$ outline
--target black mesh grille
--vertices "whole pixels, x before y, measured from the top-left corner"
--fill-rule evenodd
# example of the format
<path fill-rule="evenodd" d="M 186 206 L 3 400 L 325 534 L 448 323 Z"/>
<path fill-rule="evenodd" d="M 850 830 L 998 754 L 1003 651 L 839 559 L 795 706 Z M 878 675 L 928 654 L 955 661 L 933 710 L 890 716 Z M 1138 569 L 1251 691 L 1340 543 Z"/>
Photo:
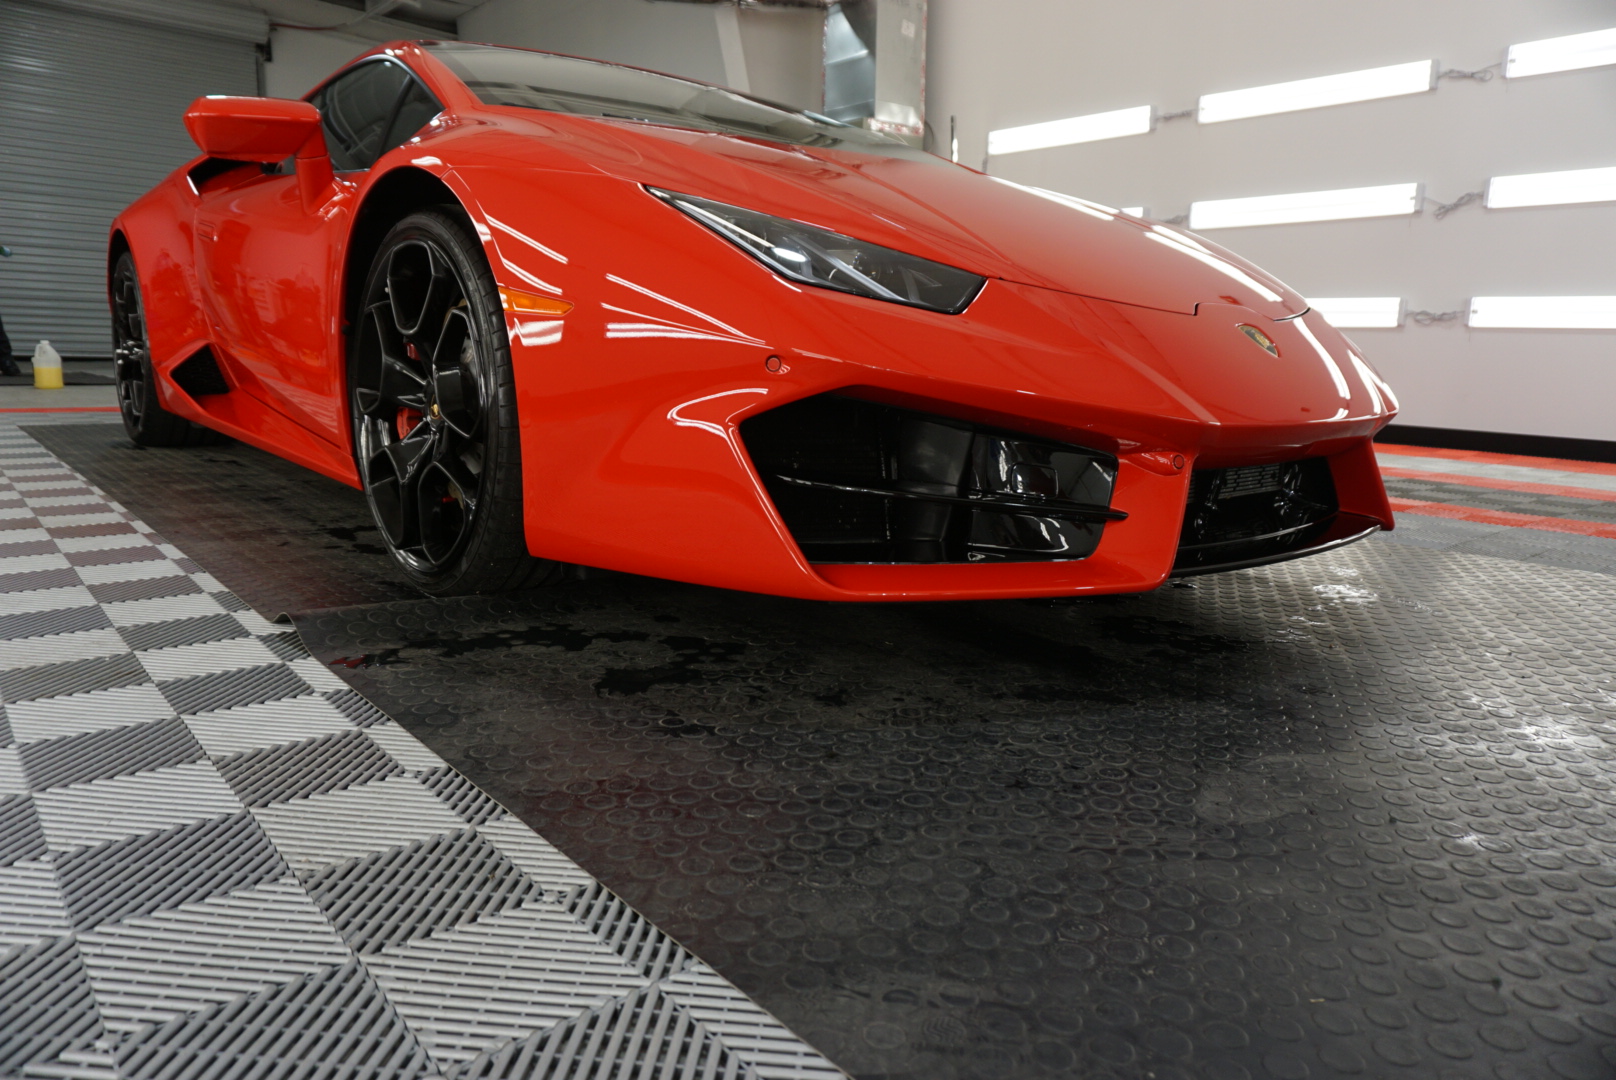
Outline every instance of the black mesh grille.
<path fill-rule="evenodd" d="M 749 453 L 779 513 L 807 558 L 816 563 L 927 563 L 1080 559 L 1095 550 L 1105 521 L 1127 516 L 1109 508 L 1116 458 L 1090 449 L 975 426 L 964 422 L 837 395 L 822 395 L 782 406 L 746 420 L 740 428 Z"/>
<path fill-rule="evenodd" d="M 1314 458 L 1294 462 L 1197 470 L 1193 473 L 1175 572 L 1275 558 L 1306 548 L 1324 534 L 1339 509 L 1327 459 Z"/>

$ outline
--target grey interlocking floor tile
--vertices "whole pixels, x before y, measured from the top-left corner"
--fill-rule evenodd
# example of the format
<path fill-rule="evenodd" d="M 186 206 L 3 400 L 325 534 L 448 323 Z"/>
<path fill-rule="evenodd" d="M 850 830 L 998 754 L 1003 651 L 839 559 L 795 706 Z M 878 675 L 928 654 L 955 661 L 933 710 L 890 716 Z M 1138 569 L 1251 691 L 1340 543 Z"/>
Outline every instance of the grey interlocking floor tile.
<path fill-rule="evenodd" d="M 233 1080 L 238 1077 L 291 1078 L 339 1078 L 343 1080 L 411 1080 L 436 1075 L 419 1043 L 359 963 L 351 962 L 340 967 L 324 969 L 269 990 L 164 1024 L 130 1039 L 118 1052 L 118 1068 L 126 1080 Z"/>
<path fill-rule="evenodd" d="M 62 738 L 66 736 L 125 727 L 139 723 L 166 719 L 174 716 L 174 711 L 154 685 L 134 685 L 113 689 L 12 704 L 5 709 L 14 738 L 19 745 Z"/>
<path fill-rule="evenodd" d="M 51 527 L 47 531 L 56 539 L 71 539 L 87 537 L 118 536 L 123 535 L 139 536 L 134 526 L 124 521 Z"/>
<path fill-rule="evenodd" d="M 310 656 L 295 631 L 271 624 L 96 488 L 64 491 L 77 480 L 22 438 L 11 439 L 45 470 L 28 473 L 26 501 L 40 506 L 19 523 L 0 589 L 0 694 L 16 700 L 0 710 L 0 949 L 41 951 L 79 935 L 78 993 L 89 979 L 92 1026 L 63 1041 L 30 1044 L 29 1076 L 107 1080 L 137 1077 L 446 1077 L 470 1062 L 560 1023 L 561 1075 L 620 1076 L 622 1068 L 721 1068 L 738 1076 L 787 1076 L 766 1062 L 761 1073 L 693 1021 L 693 1005 L 672 998 L 589 1011 L 691 966 L 686 953 Z M 746 1021 L 820 1060 L 754 1005 Z M 0 490 L 6 486 L 5 427 L 0 421 Z"/>
<path fill-rule="evenodd" d="M 27 591 L 75 585 L 81 583 L 78 573 L 70 567 L 65 568 L 49 569 L 11 573 L 0 573 L 0 593 Z"/>
<path fill-rule="evenodd" d="M 269 664 L 280 669 L 281 663 L 273 653 L 254 637 L 244 635 L 236 638 L 142 651 L 137 656 L 145 670 L 162 686 L 170 685 L 170 680 L 207 675 L 216 675 L 262 668 Z"/>
<path fill-rule="evenodd" d="M 504 855 L 470 830 L 457 833 L 441 835 L 353 862 L 333 866 L 304 880 L 309 892 L 348 942 L 362 954 L 448 929 L 541 897 L 541 890 Z"/>
<path fill-rule="evenodd" d="M 0 639 L 35 637 L 111 627 L 110 621 L 98 606 L 81 606 L 27 613 L 0 616 Z"/>
<path fill-rule="evenodd" d="M 225 610 L 243 612 L 250 610 L 249 606 L 233 593 L 226 591 L 211 592 L 211 594 Z"/>
<path fill-rule="evenodd" d="M 235 1000 L 352 961 L 353 955 L 320 911 L 293 880 L 270 882 L 102 926 L 79 935 L 80 950 L 105 1023 L 110 1029 L 127 1032 Z"/>
<path fill-rule="evenodd" d="M 95 607 L 96 601 L 89 589 L 80 583 L 68 586 L 0 594 L 0 614 L 8 615 L 40 612 L 75 607 Z"/>
<path fill-rule="evenodd" d="M 91 565 L 74 567 L 80 579 L 88 585 L 161 579 L 178 573 L 180 569 L 172 560 L 165 558 L 109 565 Z"/>
<path fill-rule="evenodd" d="M 210 615 L 122 627 L 119 632 L 130 649 L 136 652 L 246 637 L 248 633 L 229 612 Z"/>
<path fill-rule="evenodd" d="M 418 778 L 421 783 L 466 822 L 472 825 L 480 825 L 505 813 L 502 807 L 454 769 L 446 765 L 423 773 Z"/>
<path fill-rule="evenodd" d="M 295 631 L 288 631 L 273 634 L 259 635 L 259 640 L 279 658 L 288 661 L 308 658 L 310 654 Z"/>
<path fill-rule="evenodd" d="M 761 1009 L 744 994 L 704 963 L 697 960 L 682 972 L 660 984 L 660 990 L 684 1008 L 720 1043 L 726 1046 L 762 1077 L 801 1080 L 831 1080 L 845 1076 Z"/>
<path fill-rule="evenodd" d="M 34 791 L 202 760 L 204 750 L 181 720 L 171 717 L 162 720 L 130 725 L 27 744 L 19 748 L 19 757 L 31 787 Z"/>
<path fill-rule="evenodd" d="M 285 745 L 348 732 L 355 726 L 320 695 L 307 695 L 302 697 L 189 716 L 182 718 L 210 756 L 220 759 L 269 747 Z"/>
<path fill-rule="evenodd" d="M 178 679 L 160 684 L 164 697 L 181 713 L 196 713 L 260 703 L 310 693 L 312 688 L 293 671 L 282 665 L 276 664 Z M 5 685 L 0 675 L 0 689 Z"/>
<path fill-rule="evenodd" d="M 7 704 L 106 689 L 149 681 L 144 670 L 133 656 L 125 655 L 71 661 L 0 672 L 0 692 Z"/>
<path fill-rule="evenodd" d="M 402 775 L 404 770 L 373 741 L 357 728 L 343 733 L 252 751 L 218 761 L 218 769 L 246 806 L 259 807 L 338 790 L 394 775 Z"/>
<path fill-rule="evenodd" d="M 221 613 L 223 609 L 213 597 L 203 593 L 103 603 L 115 627 L 121 627 Z"/>
<path fill-rule="evenodd" d="M 54 554 L 59 550 L 53 540 L 47 538 L 36 540 L 4 543 L 0 548 L 0 560 L 32 555 Z"/>
<path fill-rule="evenodd" d="M 113 603 L 196 594 L 204 591 L 188 575 L 175 575 L 133 581 L 111 582 L 91 585 L 89 589 L 95 600 L 101 603 Z"/>
<path fill-rule="evenodd" d="M 50 850 L 63 852 L 131 838 L 169 828 L 238 813 L 244 806 L 210 761 L 197 761 L 140 772 L 127 773 L 35 793 L 32 798 Z"/>
<path fill-rule="evenodd" d="M 72 537 L 53 537 L 60 551 L 70 554 L 84 552 L 132 549 L 148 552 L 154 545 L 151 537 L 135 531 L 121 533 Z M 146 553 L 147 558 L 153 557 Z"/>
<path fill-rule="evenodd" d="M 365 784 L 255 809 L 251 811 L 291 865 L 301 874 L 317 873 L 326 868 L 461 830 L 465 823 L 412 776 L 392 776 Z"/>
<path fill-rule="evenodd" d="M 251 816 L 245 812 L 75 852 L 57 861 L 57 876 L 65 903 L 78 930 L 171 908 L 284 877 L 288 872 L 285 862 Z"/>
<path fill-rule="evenodd" d="M 156 547 L 148 545 L 138 546 L 72 551 L 67 552 L 66 557 L 71 564 L 76 567 L 109 566 L 121 564 L 158 561 L 164 558 Z"/>
<path fill-rule="evenodd" d="M 650 981 L 563 912 L 541 902 L 480 915 L 477 919 L 362 956 L 364 963 L 418 1035 L 427 1051 L 445 1071 L 533 1030 L 552 1027 L 609 998 L 632 994 L 644 988 Z"/>
<path fill-rule="evenodd" d="M 566 903 L 565 910 L 599 940 L 649 981 L 660 981 L 685 969 L 693 959 L 689 953 L 628 905 L 597 882 L 574 894 Z"/>
<path fill-rule="evenodd" d="M 563 902 L 597 884 L 594 878 L 542 837 L 513 816 L 486 821 L 477 827 L 479 834 L 492 843 L 544 889 L 546 899 L 555 902 Z"/>
<path fill-rule="evenodd" d="M 45 664 L 121 656 L 127 653 L 127 647 L 114 631 L 106 628 L 37 637 L 0 639 L 0 671 L 16 672 L 26 668 L 36 669 Z M 54 695 L 42 694 L 34 697 L 46 697 Z M 84 692 L 75 688 L 72 692 Z"/>
<path fill-rule="evenodd" d="M 45 1061 L 72 1047 L 88 1044 L 102 1034 L 102 1027 L 87 975 L 74 942 L 71 937 L 59 937 L 34 946 L 17 949 L 0 958 L 0 1075 L 10 1076 L 30 1063 Z"/>
<path fill-rule="evenodd" d="M 70 516 L 82 513 L 96 513 L 104 509 L 107 504 L 86 490 L 69 494 L 57 495 L 41 494 L 37 497 L 25 497 L 24 502 L 43 518 L 50 516 Z"/>
<path fill-rule="evenodd" d="M 345 689 L 325 694 L 326 698 L 355 724 L 361 727 L 368 727 L 389 719 L 384 713 L 358 693 L 350 689 Z"/>
<path fill-rule="evenodd" d="M 0 957 L 14 947 L 26 947 L 70 934 L 72 930 L 71 920 L 57 878 L 57 867 L 47 859 L 24 859 L 0 868 Z"/>
<path fill-rule="evenodd" d="M 747 1068 L 681 1005 L 654 986 L 614 1000 L 531 1035 L 508 1042 L 468 1063 L 459 1075 L 460 1080 L 590 1080 L 597 1063 L 607 1059 L 617 1064 L 624 1076 L 745 1076 Z"/>
<path fill-rule="evenodd" d="M 0 796 L 0 868 L 21 860 L 39 859 L 47 854 L 45 835 L 40 824 L 31 796 L 24 794 Z"/>
<path fill-rule="evenodd" d="M 365 730 L 368 736 L 382 746 L 392 758 L 411 774 L 419 777 L 442 768 L 445 763 L 413 735 L 390 719 L 368 726 Z"/>

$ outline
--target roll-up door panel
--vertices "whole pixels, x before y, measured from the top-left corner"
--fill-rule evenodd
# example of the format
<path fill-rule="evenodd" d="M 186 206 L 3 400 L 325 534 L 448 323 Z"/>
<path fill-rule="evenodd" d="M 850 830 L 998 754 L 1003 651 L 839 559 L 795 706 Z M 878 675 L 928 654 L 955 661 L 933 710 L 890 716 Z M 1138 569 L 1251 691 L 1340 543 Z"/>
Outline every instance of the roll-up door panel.
<path fill-rule="evenodd" d="M 183 109 L 202 94 L 253 94 L 257 83 L 253 44 L 16 0 L 0 1 L 0 100 L 5 112 L 0 134 L 0 242 L 14 249 L 13 258 L 0 260 L 0 315 L 16 350 L 25 356 L 42 337 L 67 356 L 107 356 L 110 349 L 105 283 L 107 230 L 116 213 L 197 152 L 182 126 Z"/>

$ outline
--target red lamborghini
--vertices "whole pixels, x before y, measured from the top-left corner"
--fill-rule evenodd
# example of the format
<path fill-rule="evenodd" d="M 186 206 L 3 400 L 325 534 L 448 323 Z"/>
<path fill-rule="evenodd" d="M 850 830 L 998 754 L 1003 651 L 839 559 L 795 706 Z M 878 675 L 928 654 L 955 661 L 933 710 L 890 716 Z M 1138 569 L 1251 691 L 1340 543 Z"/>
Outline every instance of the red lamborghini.
<path fill-rule="evenodd" d="M 1046 596 L 1151 590 L 1169 577 L 1256 565 L 1330 549 L 1394 524 L 1369 440 L 1395 413 L 1393 395 L 1356 349 L 1280 281 L 1195 234 L 1072 197 L 1004 182 L 855 127 L 690 80 L 541 52 L 463 43 L 417 42 L 378 47 L 301 100 L 199 98 L 184 118 L 202 153 L 123 212 L 110 230 L 109 273 L 119 400 L 129 435 L 146 446 L 188 445 L 219 431 L 363 489 L 400 571 L 427 593 L 487 592 L 539 582 L 571 563 L 804 598 L 868 600 Z"/>

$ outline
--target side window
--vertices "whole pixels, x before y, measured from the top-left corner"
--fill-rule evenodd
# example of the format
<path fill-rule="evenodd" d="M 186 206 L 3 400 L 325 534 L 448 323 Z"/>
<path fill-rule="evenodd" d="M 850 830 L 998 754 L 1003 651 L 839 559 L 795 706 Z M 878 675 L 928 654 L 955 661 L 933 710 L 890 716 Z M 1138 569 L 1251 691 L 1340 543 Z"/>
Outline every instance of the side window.
<path fill-rule="evenodd" d="M 441 106 L 423 86 L 411 79 L 400 102 L 381 149 L 377 156 L 403 144 L 441 111 Z"/>
<path fill-rule="evenodd" d="M 384 143 L 402 90 L 413 82 L 403 68 L 393 63 L 382 61 L 362 64 L 323 88 L 312 100 L 322 114 L 324 133 L 333 167 L 338 172 L 368 169 L 385 149 Z"/>

